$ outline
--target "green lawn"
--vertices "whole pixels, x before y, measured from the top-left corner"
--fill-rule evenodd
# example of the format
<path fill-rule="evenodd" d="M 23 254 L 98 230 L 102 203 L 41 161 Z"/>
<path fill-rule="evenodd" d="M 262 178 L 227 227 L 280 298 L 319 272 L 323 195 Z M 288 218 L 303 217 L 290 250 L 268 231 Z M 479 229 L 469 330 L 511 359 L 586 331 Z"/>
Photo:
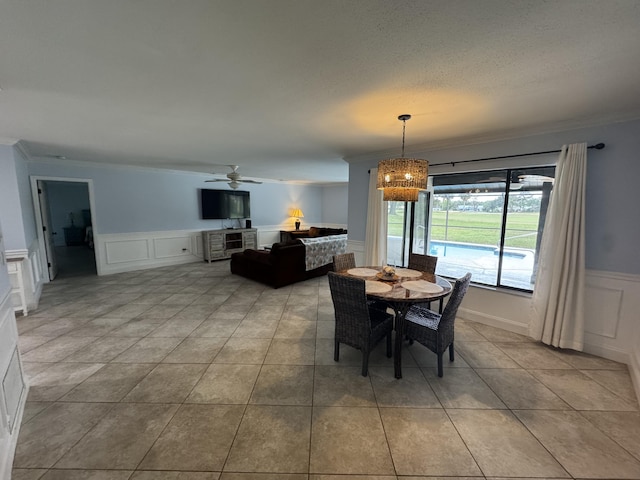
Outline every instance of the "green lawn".
<path fill-rule="evenodd" d="M 502 213 L 462 212 L 450 211 L 447 220 L 446 212 L 437 210 L 433 213 L 431 240 L 440 240 L 498 246 Z M 528 248 L 535 249 L 539 213 L 509 213 L 506 234 L 507 239 L 505 243 L 508 247 Z M 389 235 L 402 236 L 402 226 L 403 212 L 399 211 L 397 215 L 389 216 Z M 445 239 L 445 227 L 446 221 L 448 226 Z"/>

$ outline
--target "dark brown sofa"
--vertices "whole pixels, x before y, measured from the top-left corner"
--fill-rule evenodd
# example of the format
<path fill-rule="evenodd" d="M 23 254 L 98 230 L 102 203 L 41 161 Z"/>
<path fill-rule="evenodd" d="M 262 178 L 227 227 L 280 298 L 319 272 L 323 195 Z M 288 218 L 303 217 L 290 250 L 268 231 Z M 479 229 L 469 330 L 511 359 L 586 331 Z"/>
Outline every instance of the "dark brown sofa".
<path fill-rule="evenodd" d="M 290 242 L 274 243 L 269 251 L 248 249 L 241 252 L 232 254 L 230 266 L 232 273 L 278 288 L 311 278 L 324 275 L 333 268 L 331 264 L 307 271 L 305 263 L 305 245 L 299 240 L 294 240 Z M 316 236 L 322 236 L 347 233 L 345 229 L 315 229 Z"/>

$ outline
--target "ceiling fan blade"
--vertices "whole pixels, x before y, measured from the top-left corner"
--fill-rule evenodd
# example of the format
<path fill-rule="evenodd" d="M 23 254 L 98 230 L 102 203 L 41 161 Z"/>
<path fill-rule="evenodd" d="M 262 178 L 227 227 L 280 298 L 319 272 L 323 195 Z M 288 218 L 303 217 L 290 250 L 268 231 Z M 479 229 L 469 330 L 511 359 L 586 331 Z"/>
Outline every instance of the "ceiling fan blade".
<path fill-rule="evenodd" d="M 247 179 L 240 179 L 237 181 L 245 183 L 262 184 L 263 182 Z"/>
<path fill-rule="evenodd" d="M 226 179 L 213 179 L 209 180 L 205 180 L 205 182 L 227 182 L 230 180 Z"/>

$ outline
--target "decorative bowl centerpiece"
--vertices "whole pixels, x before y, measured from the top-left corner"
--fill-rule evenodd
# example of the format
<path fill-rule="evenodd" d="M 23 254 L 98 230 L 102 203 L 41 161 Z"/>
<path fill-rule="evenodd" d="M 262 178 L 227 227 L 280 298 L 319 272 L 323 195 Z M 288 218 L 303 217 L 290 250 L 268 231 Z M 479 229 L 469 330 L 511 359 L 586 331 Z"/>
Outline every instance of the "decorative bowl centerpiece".
<path fill-rule="evenodd" d="M 395 268 L 390 266 L 386 266 L 384 267 L 383 267 L 382 271 L 377 274 L 377 278 L 384 281 L 394 281 L 398 280 L 399 277 L 397 276 L 395 272 Z"/>

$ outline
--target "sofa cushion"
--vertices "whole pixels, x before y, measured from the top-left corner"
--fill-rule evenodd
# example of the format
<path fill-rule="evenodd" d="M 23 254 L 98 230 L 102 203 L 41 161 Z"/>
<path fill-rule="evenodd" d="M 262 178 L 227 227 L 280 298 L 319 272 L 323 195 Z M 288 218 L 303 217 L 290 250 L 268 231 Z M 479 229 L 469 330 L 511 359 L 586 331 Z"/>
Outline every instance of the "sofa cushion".
<path fill-rule="evenodd" d="M 266 251 L 260 251 L 252 249 L 246 249 L 243 253 L 246 259 L 258 262 L 264 264 L 268 264 L 272 263 L 270 253 Z"/>
<path fill-rule="evenodd" d="M 281 249 L 295 245 L 300 245 L 301 243 L 299 239 L 294 239 L 294 240 L 283 242 L 274 243 L 271 248 L 271 252 L 277 254 Z"/>

